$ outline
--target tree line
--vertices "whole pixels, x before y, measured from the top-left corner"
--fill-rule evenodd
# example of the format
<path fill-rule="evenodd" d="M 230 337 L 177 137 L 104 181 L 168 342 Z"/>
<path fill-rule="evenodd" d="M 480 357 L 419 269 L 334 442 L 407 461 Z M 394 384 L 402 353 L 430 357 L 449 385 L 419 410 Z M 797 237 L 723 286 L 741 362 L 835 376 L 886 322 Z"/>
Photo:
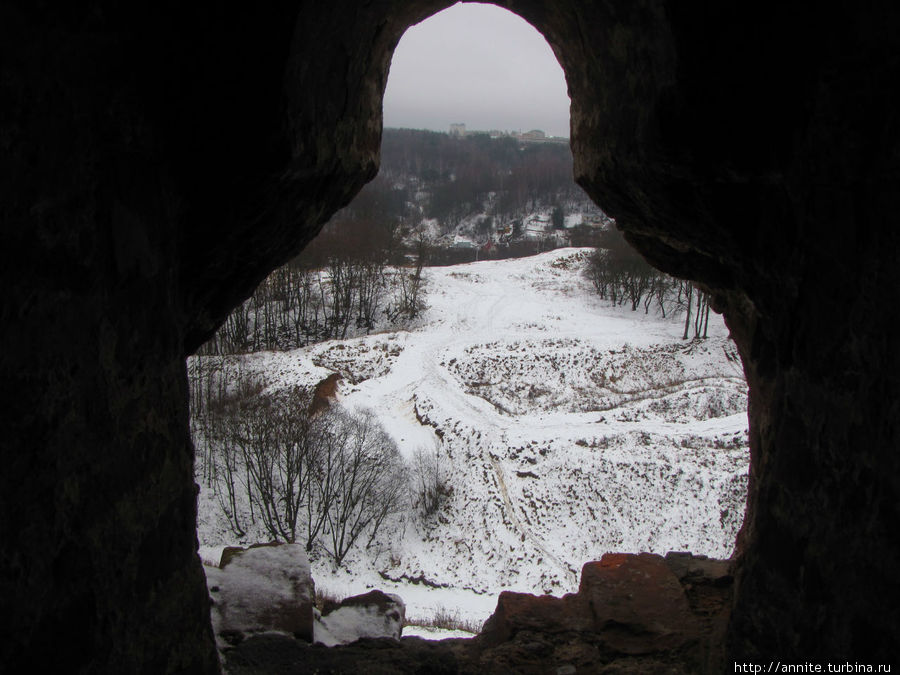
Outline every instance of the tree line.
<path fill-rule="evenodd" d="M 664 317 L 669 313 L 683 309 L 685 314 L 683 339 L 689 339 L 692 331 L 695 338 L 707 338 L 710 305 L 708 293 L 694 286 L 691 282 L 674 278 L 655 269 L 632 248 L 617 229 L 611 228 L 603 231 L 600 243 L 589 256 L 585 273 L 600 297 L 609 300 L 616 305 L 629 305 L 634 312 L 641 306 L 647 314 L 651 306 L 656 306 Z"/>
<path fill-rule="evenodd" d="M 257 288 L 251 297 L 233 311 L 211 339 L 201 349 L 201 355 L 243 353 L 264 350 L 288 350 L 329 339 L 341 339 L 372 331 L 378 325 L 398 325 L 417 317 L 425 307 L 425 281 L 423 269 L 428 259 L 429 248 L 421 238 L 411 246 L 402 246 L 396 224 L 373 221 L 349 213 L 342 218 L 331 222 L 296 259 L 272 272 Z"/>
<path fill-rule="evenodd" d="M 470 134 L 463 138 L 453 137 L 443 133 L 408 129 L 384 129 L 382 140 L 380 180 L 373 181 L 363 190 L 371 195 L 361 198 L 379 202 L 382 216 L 399 219 L 413 227 L 423 217 L 436 219 L 447 233 L 468 215 L 487 212 L 498 222 L 504 222 L 544 206 L 557 205 L 567 202 L 580 202 L 590 210 L 593 206 L 573 179 L 573 159 L 568 143 L 523 143 L 511 137 L 492 138 L 486 134 Z M 424 193 L 427 197 L 423 204 L 418 197 Z"/>
<path fill-rule="evenodd" d="M 201 353 L 220 354 L 296 348 L 327 339 L 342 338 L 373 330 L 378 325 L 396 325 L 415 318 L 425 306 L 425 281 L 421 270 L 425 264 L 454 264 L 484 257 L 499 258 L 528 256 L 553 244 L 515 240 L 523 234 L 523 215 L 542 206 L 553 205 L 553 225 L 561 229 L 564 219 L 563 201 L 580 201 L 588 211 L 593 207 L 572 179 L 572 154 L 567 144 L 523 144 L 510 137 L 493 139 L 481 133 L 457 139 L 442 133 L 417 130 L 385 129 L 383 134 L 381 171 L 376 178 L 365 186 L 351 203 L 335 215 L 315 240 L 293 261 L 272 273 L 246 302 L 235 309 Z M 473 213 L 489 213 L 479 224 L 486 236 L 497 226 L 512 224 L 512 238 L 486 251 L 430 248 L 419 226 L 424 218 L 435 218 L 445 232 Z M 572 245 L 593 245 L 597 231 L 587 226 L 570 233 Z"/>

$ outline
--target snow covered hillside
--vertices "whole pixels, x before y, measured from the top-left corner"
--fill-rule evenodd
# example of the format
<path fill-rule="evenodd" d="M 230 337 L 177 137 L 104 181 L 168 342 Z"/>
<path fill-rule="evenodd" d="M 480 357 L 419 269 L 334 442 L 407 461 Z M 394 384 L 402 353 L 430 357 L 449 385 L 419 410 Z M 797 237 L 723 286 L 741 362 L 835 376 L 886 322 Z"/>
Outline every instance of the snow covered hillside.
<path fill-rule="evenodd" d="M 438 512 L 427 516 L 413 514 L 351 552 L 342 570 L 334 571 L 325 556 L 312 563 L 315 583 L 338 595 L 360 593 L 372 585 L 403 597 L 413 618 L 443 607 L 475 622 L 487 618 L 501 589 L 560 594 L 575 590 L 581 565 L 608 552 L 688 550 L 717 557 L 729 557 L 743 513 L 748 468 L 746 387 L 737 353 L 719 316 L 711 317 L 709 339 L 683 342 L 679 317 L 663 319 L 601 300 L 582 276 L 586 249 L 561 249 L 534 257 L 428 269 L 427 310 L 409 330 L 323 343 L 291 352 L 225 357 L 228 364 L 259 375 L 271 391 L 301 382 L 311 386 L 335 371 L 344 375 L 339 391 L 341 406 L 373 410 L 408 460 L 419 450 L 436 451 L 447 490 Z M 212 491 L 201 481 L 199 539 L 204 548 L 236 543 Z M 262 530 L 248 532 L 245 541 L 267 540 Z"/>

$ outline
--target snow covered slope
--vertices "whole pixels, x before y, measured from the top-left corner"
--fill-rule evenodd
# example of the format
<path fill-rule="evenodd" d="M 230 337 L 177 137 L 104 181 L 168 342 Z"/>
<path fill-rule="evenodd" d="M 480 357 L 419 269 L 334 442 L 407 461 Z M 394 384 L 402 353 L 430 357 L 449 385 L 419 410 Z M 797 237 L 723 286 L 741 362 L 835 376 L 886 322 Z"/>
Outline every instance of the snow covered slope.
<path fill-rule="evenodd" d="M 312 563 L 316 584 L 338 594 L 361 593 L 370 585 L 401 595 L 411 616 L 453 607 L 462 619 L 481 620 L 492 610 L 501 589 L 560 594 L 575 590 L 581 565 L 607 552 L 688 550 L 717 557 L 729 557 L 743 514 L 748 466 L 746 388 L 737 354 L 718 315 L 710 318 L 710 338 L 700 341 L 682 341 L 680 321 L 614 307 L 594 294 L 581 274 L 586 250 L 562 249 L 530 258 L 428 269 L 428 309 L 411 330 L 329 342 L 289 353 L 262 353 L 241 357 L 243 369 L 260 373 L 272 389 L 299 382 L 313 384 L 335 370 L 345 376 L 340 391 L 342 406 L 372 409 L 409 459 L 417 449 L 436 449 L 450 491 L 438 512 L 426 518 L 414 516 L 351 553 L 343 571 L 333 571 L 325 559 Z M 201 490 L 199 535 L 202 546 L 232 543 L 213 496 Z"/>

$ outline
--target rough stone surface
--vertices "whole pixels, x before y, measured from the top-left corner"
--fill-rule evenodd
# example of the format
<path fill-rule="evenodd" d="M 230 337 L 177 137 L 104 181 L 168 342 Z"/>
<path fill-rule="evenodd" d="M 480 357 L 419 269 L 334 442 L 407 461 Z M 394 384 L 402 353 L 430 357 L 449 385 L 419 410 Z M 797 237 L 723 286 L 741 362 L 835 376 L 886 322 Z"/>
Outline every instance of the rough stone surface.
<path fill-rule="evenodd" d="M 643 654 L 675 649 L 698 637 L 698 627 L 690 611 L 686 595 L 678 580 L 660 556 L 644 553 L 638 555 L 626 554 L 607 554 L 598 562 L 587 563 L 583 568 L 578 594 L 585 597 L 594 619 L 594 631 L 601 635 L 603 642 L 615 651 L 630 654 Z"/>
<path fill-rule="evenodd" d="M 224 551 L 220 568 L 206 568 L 207 585 L 212 603 L 212 623 L 221 648 L 239 642 L 254 634 L 272 631 L 284 632 L 311 643 L 313 639 L 313 614 L 315 593 L 306 552 L 302 546 L 294 544 L 256 546 L 241 550 Z"/>
<path fill-rule="evenodd" d="M 585 565 L 579 592 L 561 598 L 504 592 L 500 595 L 497 608 L 478 637 L 429 643 L 413 637 L 398 641 L 364 640 L 315 652 L 296 640 L 250 639 L 227 652 L 226 659 L 231 673 L 345 673 L 368 672 L 436 672 L 473 674 L 530 673 L 674 673 L 715 672 L 721 655 L 716 649 L 722 638 L 731 597 L 731 577 L 719 574 L 723 562 L 678 555 L 680 565 L 691 570 L 681 582 L 661 556 L 641 555 L 606 555 L 602 561 Z M 660 595 L 660 602 L 651 602 L 652 595 Z"/>
<path fill-rule="evenodd" d="M 561 598 L 548 595 L 541 596 L 505 591 L 500 594 L 495 612 L 488 618 L 483 627 L 479 638 L 486 644 L 497 645 L 508 641 L 521 631 L 539 631 L 549 633 L 575 632 L 579 633 L 592 632 L 595 625 L 586 596 L 579 594 L 568 594 Z"/>
<path fill-rule="evenodd" d="M 730 584 L 732 580 L 731 573 L 731 562 L 713 559 L 703 555 L 695 555 L 688 552 L 668 552 L 665 557 L 665 563 L 676 577 L 683 584 L 688 583 L 694 579 L 704 579 L 724 585 Z"/>
<path fill-rule="evenodd" d="M 482 644 L 494 647 L 513 642 L 518 635 L 527 633 L 544 635 L 577 634 L 577 640 L 594 646 L 597 651 L 590 660 L 596 663 L 615 655 L 641 655 L 678 651 L 685 647 L 696 648 L 701 639 L 702 624 L 693 614 L 684 589 L 676 576 L 661 556 L 645 554 L 607 554 L 598 562 L 584 564 L 578 592 L 561 598 L 505 592 L 500 595 L 497 610 L 486 622 L 478 639 Z"/>
<path fill-rule="evenodd" d="M 215 672 L 217 665 L 194 529 L 195 507 L 184 360 L 271 269 L 294 255 L 377 170 L 381 102 L 391 54 L 405 28 L 450 4 L 449 0 L 272 1 L 231 13 L 211 1 L 173 5 L 92 0 L 73 6 L 7 0 L 0 5 L 0 288 L 3 439 L 0 482 L 0 595 L 5 602 L 0 659 L 9 669 L 109 672 Z M 900 4 L 887 2 L 837 4 L 507 0 L 501 1 L 544 33 L 565 71 L 571 99 L 575 177 L 653 264 L 709 288 L 739 345 L 750 387 L 751 472 L 747 513 L 733 570 L 736 592 L 727 637 L 727 658 L 889 662 L 900 630 L 900 537 L 900 357 L 892 339 L 900 291 L 900 188 L 900 88 Z"/>

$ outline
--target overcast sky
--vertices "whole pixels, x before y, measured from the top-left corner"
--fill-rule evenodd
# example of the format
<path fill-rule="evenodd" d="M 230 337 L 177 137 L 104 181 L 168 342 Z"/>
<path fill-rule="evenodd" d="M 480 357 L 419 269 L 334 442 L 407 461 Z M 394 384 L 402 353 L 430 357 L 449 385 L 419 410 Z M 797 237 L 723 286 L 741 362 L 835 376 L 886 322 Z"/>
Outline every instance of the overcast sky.
<path fill-rule="evenodd" d="M 389 127 L 425 128 L 447 132 L 451 123 L 462 122 L 471 130 L 519 130 L 541 129 L 550 135 L 569 137 L 569 100 L 562 70 L 546 41 L 531 25 L 512 13 L 492 5 L 467 3 L 453 6 L 408 29 L 394 53 L 384 101 L 384 126 Z"/>

